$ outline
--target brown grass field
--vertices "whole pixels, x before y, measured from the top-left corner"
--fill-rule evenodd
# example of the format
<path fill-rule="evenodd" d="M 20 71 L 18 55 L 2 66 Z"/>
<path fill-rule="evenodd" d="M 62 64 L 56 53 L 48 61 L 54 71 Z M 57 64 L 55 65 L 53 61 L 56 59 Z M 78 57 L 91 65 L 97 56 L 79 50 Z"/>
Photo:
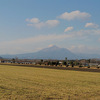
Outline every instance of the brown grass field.
<path fill-rule="evenodd" d="M 100 100 L 100 73 L 94 72 L 75 71 L 71 70 L 64 70 L 50 69 L 42 68 L 30 67 L 16 66 L 4 65 L 0 65 L 0 100 Z"/>

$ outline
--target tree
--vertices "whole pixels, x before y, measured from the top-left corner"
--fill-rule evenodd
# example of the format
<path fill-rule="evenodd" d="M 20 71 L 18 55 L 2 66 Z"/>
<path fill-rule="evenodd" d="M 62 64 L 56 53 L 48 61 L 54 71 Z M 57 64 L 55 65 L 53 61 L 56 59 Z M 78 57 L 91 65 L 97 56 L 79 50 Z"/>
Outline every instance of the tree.
<path fill-rule="evenodd" d="M 91 59 L 88 59 L 89 64 L 91 61 Z"/>
<path fill-rule="evenodd" d="M 12 62 L 13 63 L 15 63 L 15 59 L 13 57 Z"/>
<path fill-rule="evenodd" d="M 59 65 L 59 61 L 56 61 L 56 66 Z"/>
<path fill-rule="evenodd" d="M 82 67 L 82 63 L 80 63 L 79 65 L 80 69 Z"/>
<path fill-rule="evenodd" d="M 66 65 L 66 61 L 63 61 L 63 65 Z"/>
<path fill-rule="evenodd" d="M 43 63 L 43 59 L 41 59 L 41 63 Z"/>
<path fill-rule="evenodd" d="M 73 68 L 74 66 L 74 61 L 71 61 L 71 64 Z"/>

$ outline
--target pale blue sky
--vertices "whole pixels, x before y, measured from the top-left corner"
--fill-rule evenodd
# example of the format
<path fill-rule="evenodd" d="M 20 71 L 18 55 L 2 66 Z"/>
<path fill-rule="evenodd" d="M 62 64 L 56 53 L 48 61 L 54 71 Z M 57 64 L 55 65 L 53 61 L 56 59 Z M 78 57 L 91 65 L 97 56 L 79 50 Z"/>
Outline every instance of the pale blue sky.
<path fill-rule="evenodd" d="M 14 54 L 23 53 L 34 52 L 47 47 L 52 44 L 53 45 L 57 45 L 57 46 L 66 48 L 76 53 L 92 53 L 96 54 L 96 53 L 100 54 L 100 4 L 100 0 L 0 0 L 0 55 L 5 54 Z"/>

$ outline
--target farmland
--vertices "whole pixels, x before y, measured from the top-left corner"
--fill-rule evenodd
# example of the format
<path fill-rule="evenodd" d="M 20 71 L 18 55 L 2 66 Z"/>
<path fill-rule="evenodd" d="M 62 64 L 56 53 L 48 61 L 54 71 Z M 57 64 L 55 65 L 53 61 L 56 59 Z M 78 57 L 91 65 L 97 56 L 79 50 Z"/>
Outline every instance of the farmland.
<path fill-rule="evenodd" d="M 0 65 L 0 100 L 52 100 L 50 99 L 57 100 L 100 100 L 100 73 L 92 72 L 90 72 L 66 70 L 48 69 L 44 68 L 26 67 L 20 66 Z"/>

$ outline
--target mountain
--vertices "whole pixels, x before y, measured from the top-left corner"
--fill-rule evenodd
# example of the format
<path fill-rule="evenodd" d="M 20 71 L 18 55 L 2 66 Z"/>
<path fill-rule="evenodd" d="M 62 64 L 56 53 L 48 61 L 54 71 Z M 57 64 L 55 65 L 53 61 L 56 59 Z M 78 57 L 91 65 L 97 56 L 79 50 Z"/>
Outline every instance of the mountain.
<path fill-rule="evenodd" d="M 3 58 L 1 57 L 0 57 L 1 60 Z"/>
<path fill-rule="evenodd" d="M 71 52 L 67 49 L 63 48 L 60 48 L 56 46 L 50 46 L 52 47 L 45 48 L 37 52 L 33 53 L 20 54 L 14 55 L 2 55 L 2 57 L 7 58 L 13 58 L 18 57 L 20 59 L 60 59 L 58 60 L 62 59 L 65 59 L 66 56 L 68 59 L 77 59 L 77 56 Z"/>
<path fill-rule="evenodd" d="M 64 48 L 60 48 L 54 45 L 55 46 L 53 46 L 46 48 L 43 49 L 37 52 L 31 53 L 20 54 L 12 55 L 3 55 L 0 57 L 7 58 L 13 58 L 18 57 L 20 59 L 53 59 L 64 60 L 66 56 L 69 60 L 74 59 L 89 59 L 96 58 L 100 58 L 100 55 L 96 54 L 75 54 L 68 50 L 69 49 Z"/>
<path fill-rule="evenodd" d="M 56 46 L 51 46 L 53 47 L 46 48 L 39 51 L 35 53 L 34 57 L 35 55 L 35 59 L 36 57 L 44 59 L 65 59 L 66 56 L 68 59 L 76 59 L 76 55 L 71 52 L 67 49 L 63 48 L 60 48 Z"/>

